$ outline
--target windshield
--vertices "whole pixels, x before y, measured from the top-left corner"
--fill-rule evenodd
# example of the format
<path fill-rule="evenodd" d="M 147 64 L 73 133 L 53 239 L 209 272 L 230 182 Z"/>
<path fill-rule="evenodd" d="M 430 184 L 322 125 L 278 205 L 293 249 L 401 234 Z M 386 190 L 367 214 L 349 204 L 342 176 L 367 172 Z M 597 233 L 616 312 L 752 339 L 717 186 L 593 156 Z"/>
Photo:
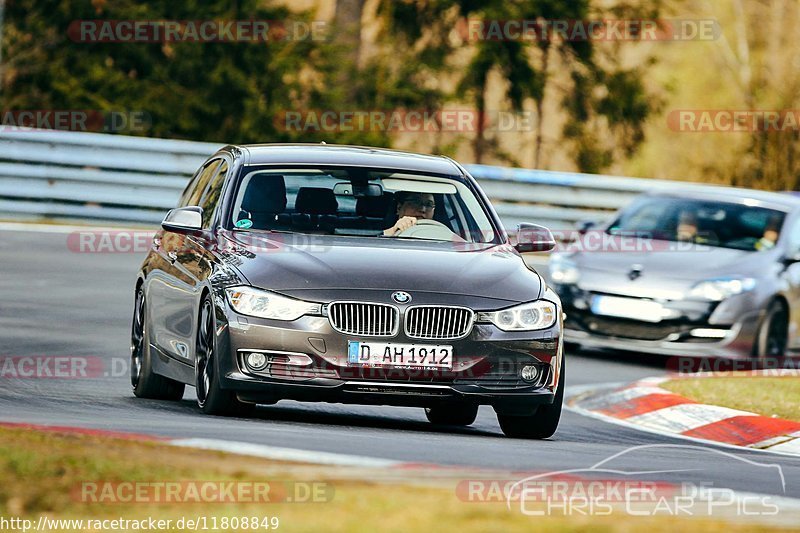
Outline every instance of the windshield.
<path fill-rule="evenodd" d="M 776 245 L 786 213 L 771 209 L 723 202 L 664 197 L 644 197 L 628 207 L 608 229 L 611 234 L 629 234 L 662 240 L 693 242 L 710 246 L 755 251 L 770 249 Z"/>
<path fill-rule="evenodd" d="M 258 166 L 247 166 L 242 169 L 232 215 L 234 227 L 241 230 L 263 230 L 324 235 L 338 235 L 478 243 L 497 243 L 502 242 L 481 204 L 469 188 L 459 180 L 440 176 L 423 175 L 404 171 L 343 167 L 309 168 L 282 168 Z M 405 217 L 411 222 L 398 220 Z"/>

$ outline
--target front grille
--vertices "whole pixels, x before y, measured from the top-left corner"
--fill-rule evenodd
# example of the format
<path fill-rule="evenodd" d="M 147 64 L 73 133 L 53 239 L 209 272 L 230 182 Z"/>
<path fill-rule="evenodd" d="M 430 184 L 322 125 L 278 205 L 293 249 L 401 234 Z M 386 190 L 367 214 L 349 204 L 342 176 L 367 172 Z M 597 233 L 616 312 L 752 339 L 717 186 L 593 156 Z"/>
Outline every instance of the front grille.
<path fill-rule="evenodd" d="M 656 324 L 624 319 L 607 318 L 596 316 L 588 316 L 583 318 L 583 329 L 599 335 L 651 341 L 663 340 L 673 334 L 679 334 L 688 331 L 691 325 L 666 322 Z"/>
<path fill-rule="evenodd" d="M 391 305 L 375 303 L 345 302 L 336 302 L 328 305 L 328 317 L 333 328 L 340 333 L 368 337 L 386 337 L 395 336 L 399 329 L 399 312 L 397 308 Z"/>
<path fill-rule="evenodd" d="M 470 333 L 474 320 L 474 312 L 470 309 L 459 307 L 421 306 L 408 309 L 406 313 L 405 324 L 406 335 L 410 338 L 419 339 L 435 339 L 439 340 L 450 339 L 458 339 L 466 336 Z"/>

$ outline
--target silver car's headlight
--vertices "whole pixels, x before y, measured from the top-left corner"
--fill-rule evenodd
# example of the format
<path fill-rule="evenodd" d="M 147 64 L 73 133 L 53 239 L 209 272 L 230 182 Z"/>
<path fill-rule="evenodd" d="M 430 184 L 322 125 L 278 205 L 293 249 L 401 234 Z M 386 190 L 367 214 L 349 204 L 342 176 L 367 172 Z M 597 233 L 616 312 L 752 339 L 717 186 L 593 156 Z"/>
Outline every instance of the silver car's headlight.
<path fill-rule="evenodd" d="M 690 298 L 697 298 L 705 300 L 718 302 L 735 295 L 754 289 L 756 285 L 756 281 L 752 278 L 717 278 L 719 279 L 704 280 L 694 285 L 690 290 L 688 294 Z"/>
<path fill-rule="evenodd" d="M 580 273 L 575 263 L 565 258 L 555 255 L 551 259 L 548 266 L 551 280 L 557 284 L 576 284 L 580 278 Z"/>
<path fill-rule="evenodd" d="M 238 286 L 224 289 L 229 303 L 236 312 L 246 315 L 270 319 L 292 321 L 297 319 L 306 314 L 319 314 L 321 310 L 321 304 L 303 301 L 285 297 L 271 292 L 247 286 Z"/>
<path fill-rule="evenodd" d="M 544 300 L 539 300 L 534 302 L 524 304 L 500 311 L 479 313 L 478 319 L 483 322 L 489 321 L 503 331 L 530 331 L 549 328 L 557 321 L 557 308 L 554 303 Z"/>

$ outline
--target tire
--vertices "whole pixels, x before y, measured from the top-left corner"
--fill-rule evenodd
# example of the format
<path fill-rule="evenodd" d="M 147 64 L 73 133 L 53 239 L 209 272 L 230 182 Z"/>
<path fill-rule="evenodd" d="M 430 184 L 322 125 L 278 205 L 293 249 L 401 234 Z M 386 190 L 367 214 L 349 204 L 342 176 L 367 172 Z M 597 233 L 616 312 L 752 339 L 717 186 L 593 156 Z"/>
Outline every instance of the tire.
<path fill-rule="evenodd" d="M 184 384 L 154 373 L 152 362 L 152 353 L 149 341 L 149 331 L 146 318 L 146 303 L 143 288 L 137 288 L 131 332 L 131 383 L 135 397 L 154 399 L 178 401 L 182 399 L 185 388 Z"/>
<path fill-rule="evenodd" d="M 444 404 L 431 407 L 425 408 L 425 413 L 428 420 L 432 423 L 438 425 L 463 426 L 470 426 L 476 419 L 478 411 L 478 405 L 469 403 L 458 403 L 456 404 Z"/>
<path fill-rule="evenodd" d="M 250 413 L 256 405 L 240 402 L 233 391 L 222 389 L 220 385 L 216 360 L 218 356 L 216 341 L 214 307 L 210 297 L 206 295 L 202 302 L 197 331 L 195 362 L 195 381 L 197 404 L 204 413 L 209 415 L 226 416 L 245 415 Z"/>
<path fill-rule="evenodd" d="M 533 415 L 523 416 L 504 415 L 498 414 L 498 421 L 503 432 L 507 437 L 527 439 L 545 439 L 551 437 L 556 431 L 560 420 L 562 409 L 565 384 L 565 359 L 562 359 L 561 370 L 553 403 L 539 406 Z"/>
<path fill-rule="evenodd" d="M 752 352 L 753 356 L 764 362 L 781 358 L 785 355 L 788 336 L 788 311 L 783 303 L 778 300 L 774 300 L 769 305 L 757 333 Z"/>

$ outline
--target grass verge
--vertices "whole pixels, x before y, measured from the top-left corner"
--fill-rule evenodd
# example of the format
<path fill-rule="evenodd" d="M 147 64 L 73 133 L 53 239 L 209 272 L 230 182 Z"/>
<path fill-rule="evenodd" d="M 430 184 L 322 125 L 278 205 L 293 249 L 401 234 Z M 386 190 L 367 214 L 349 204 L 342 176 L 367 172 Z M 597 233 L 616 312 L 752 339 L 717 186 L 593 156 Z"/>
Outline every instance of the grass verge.
<path fill-rule="evenodd" d="M 176 525 L 182 517 L 206 517 L 206 531 L 213 531 L 213 519 L 218 525 L 216 530 L 265 531 L 263 519 L 279 518 L 279 531 L 480 531 L 631 531 L 646 530 L 652 533 L 687 528 L 706 531 L 751 531 L 760 529 L 751 523 L 741 525 L 701 519 L 680 519 L 672 517 L 642 518 L 618 514 L 612 516 L 528 517 L 516 510 L 509 511 L 503 503 L 468 503 L 459 499 L 454 488 L 459 480 L 451 478 L 442 486 L 431 485 L 423 474 L 399 473 L 400 478 L 389 479 L 385 471 L 367 471 L 277 462 L 222 453 L 172 447 L 160 443 L 116 439 L 99 435 L 67 434 L 0 427 L 0 520 L 15 517 L 28 518 L 36 524 L 42 514 L 52 519 L 109 520 L 117 519 L 140 520 L 150 517 L 173 522 L 167 531 L 183 531 Z M 332 497 L 318 503 L 92 503 L 81 498 L 84 483 L 171 482 L 188 480 L 253 482 L 276 481 L 326 483 L 334 487 Z M 221 527 L 225 518 L 254 517 L 262 519 L 259 527 Z M 74 527 L 49 525 L 48 531 L 86 531 Z M 125 530 L 111 523 L 106 530 Z"/>
<path fill-rule="evenodd" d="M 800 422 L 800 378 L 786 376 L 764 377 L 748 375 L 728 377 L 683 378 L 669 381 L 659 386 L 663 388 L 699 402 L 747 411 L 771 417 L 776 417 Z"/>

